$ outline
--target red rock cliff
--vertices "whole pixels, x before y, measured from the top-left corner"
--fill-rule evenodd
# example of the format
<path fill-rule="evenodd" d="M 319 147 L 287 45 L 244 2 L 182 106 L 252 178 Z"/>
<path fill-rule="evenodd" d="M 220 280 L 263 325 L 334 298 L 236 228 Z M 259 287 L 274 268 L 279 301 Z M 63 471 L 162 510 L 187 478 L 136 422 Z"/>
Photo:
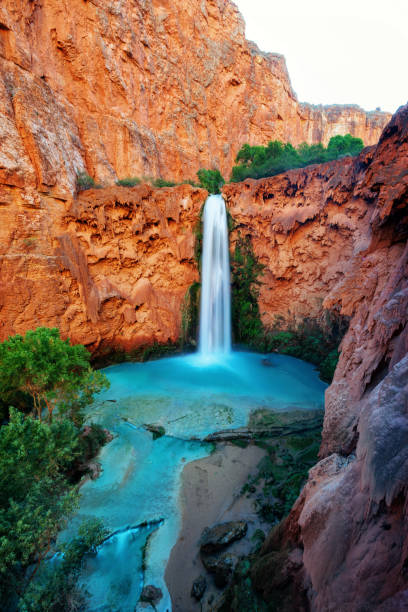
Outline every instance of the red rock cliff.
<path fill-rule="evenodd" d="M 230 208 L 244 231 L 253 235 L 254 248 L 268 268 L 267 283 L 260 296 L 265 321 L 269 322 L 275 313 L 318 316 L 323 307 L 338 309 L 350 318 L 350 327 L 341 344 L 341 355 L 333 382 L 327 390 L 321 460 L 309 473 L 309 479 L 282 530 L 271 533 L 252 572 L 254 583 L 268 601 L 287 591 L 292 580 L 299 610 L 311 609 L 318 612 L 406 611 L 408 604 L 408 517 L 407 513 L 408 473 L 408 164 L 408 106 L 404 106 L 393 118 L 384 131 L 378 146 L 362 153 L 358 158 L 285 174 L 271 179 L 244 183 L 239 194 L 235 185 L 224 188 Z M 286 550 L 287 562 L 283 562 L 282 549 Z M 287 609 L 293 609 L 290 598 Z"/>
<path fill-rule="evenodd" d="M 85 169 L 99 181 L 111 183 L 118 177 L 148 175 L 177 179 L 194 177 L 199 167 L 217 166 L 228 176 L 237 151 L 243 143 L 264 144 L 275 137 L 292 143 L 326 141 L 334 134 L 350 132 L 363 138 L 365 144 L 375 144 L 389 116 L 385 113 L 366 113 L 357 107 L 313 107 L 299 104 L 293 92 L 282 55 L 264 53 L 245 39 L 243 20 L 234 4 L 228 0 L 172 0 L 110 2 L 106 0 L 60 2 L 55 0 L 3 0 L 0 9 L 0 182 L 65 198 L 74 191 L 76 171 Z"/>
<path fill-rule="evenodd" d="M 70 337 L 73 342 L 84 343 L 93 351 L 106 346 L 121 346 L 129 349 L 145 344 L 178 340 L 183 300 L 188 287 L 198 276 L 194 253 L 194 227 L 207 192 L 185 185 L 169 189 L 153 189 L 146 184 L 133 188 L 115 187 L 85 191 L 78 199 L 65 203 L 45 195 L 24 199 L 12 188 L 3 188 L 0 233 L 0 339 L 41 325 L 60 328 L 63 337 Z"/>

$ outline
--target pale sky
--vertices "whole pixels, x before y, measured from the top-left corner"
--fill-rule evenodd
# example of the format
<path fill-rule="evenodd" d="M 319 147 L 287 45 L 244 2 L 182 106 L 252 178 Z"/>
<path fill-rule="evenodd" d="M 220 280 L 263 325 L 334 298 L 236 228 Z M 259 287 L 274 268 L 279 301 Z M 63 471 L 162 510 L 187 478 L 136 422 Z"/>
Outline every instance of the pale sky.
<path fill-rule="evenodd" d="M 358 104 L 368 111 L 378 107 L 391 113 L 408 101 L 408 0 L 234 0 L 246 22 L 246 37 L 257 43 L 261 50 L 285 55 L 292 86 L 300 101 L 316 104 Z"/>

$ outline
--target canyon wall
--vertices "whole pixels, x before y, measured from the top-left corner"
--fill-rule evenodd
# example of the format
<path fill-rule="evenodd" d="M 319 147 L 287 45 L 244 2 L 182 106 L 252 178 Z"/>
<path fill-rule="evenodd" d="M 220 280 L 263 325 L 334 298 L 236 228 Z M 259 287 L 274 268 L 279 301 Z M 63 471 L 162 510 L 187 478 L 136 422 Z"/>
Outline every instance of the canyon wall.
<path fill-rule="evenodd" d="M 362 198 L 354 198 L 353 193 L 356 184 L 364 177 L 365 169 L 374 155 L 375 148 L 368 148 L 357 158 L 348 158 L 302 169 L 289 171 L 271 178 L 257 180 L 249 179 L 244 182 L 224 186 L 223 194 L 236 226 L 231 237 L 233 244 L 238 235 L 250 237 L 255 254 L 264 268 L 260 281 L 259 307 L 263 323 L 268 329 L 280 322 L 283 326 L 300 323 L 306 316 L 322 320 L 324 316 L 323 302 L 328 294 L 347 274 L 354 254 L 367 247 L 369 239 L 370 205 Z"/>
<path fill-rule="evenodd" d="M 247 183 L 242 195 L 227 187 L 227 196 L 246 232 L 255 231 L 254 248 L 268 265 L 269 279 L 278 295 L 276 307 L 279 312 L 289 305 L 283 293 L 289 291 L 290 299 L 296 299 L 296 286 L 302 299 L 299 308 L 293 303 L 294 312 L 304 313 L 311 276 L 316 274 L 317 290 L 311 292 L 310 313 L 317 312 L 315 298 L 325 281 L 328 292 L 322 306 L 335 309 L 350 317 L 350 325 L 341 345 L 341 354 L 332 385 L 327 389 L 321 460 L 310 472 L 308 481 L 285 524 L 269 536 L 252 571 L 253 582 L 267 600 L 288 596 L 280 610 L 292 610 L 296 600 L 296 609 L 320 612 L 403 612 L 408 607 L 408 497 L 408 181 L 408 105 L 400 109 L 384 131 L 377 147 L 362 153 L 358 158 L 309 170 L 306 174 L 292 172 L 270 180 Z M 247 217 L 238 215 L 243 198 L 250 199 L 249 192 L 253 193 L 255 206 L 261 211 L 262 199 L 274 194 L 277 210 L 266 213 L 262 224 L 266 236 L 261 238 L 259 221 L 253 211 Z M 269 300 L 267 287 L 260 296 L 264 304 L 275 305 Z M 336 229 L 339 236 L 338 249 L 332 234 Z M 351 238 L 349 232 L 355 223 L 358 229 Z M 280 244 L 277 262 L 276 242 Z M 307 189 L 311 199 L 305 200 Z"/>
<path fill-rule="evenodd" d="M 23 333 L 38 326 L 58 327 L 63 337 L 68 337 L 75 343 L 84 343 L 93 352 L 115 347 L 130 349 L 155 342 L 176 341 L 179 336 L 183 301 L 187 288 L 199 277 L 194 255 L 194 229 L 207 192 L 187 185 L 166 189 L 154 189 L 146 184 L 132 188 L 116 187 L 88 190 L 74 200 L 66 202 L 44 195 L 24 200 L 15 189 L 3 187 L 0 232 L 0 340 L 16 333 Z"/>
<path fill-rule="evenodd" d="M 362 138 L 366 145 L 376 143 L 390 115 L 382 112 L 367 113 L 355 106 L 314 107 L 299 103 L 292 89 L 283 56 L 264 52 L 245 39 L 243 18 L 230 0 L 141 0 L 137 2 L 104 0 L 62 2 L 55 0 L 3 0 L 0 7 L 0 183 L 25 189 L 26 193 L 41 192 L 66 200 L 75 192 L 76 172 L 85 170 L 98 181 L 110 185 L 118 178 L 147 175 L 172 179 L 194 179 L 198 168 L 217 166 L 228 177 L 237 151 L 244 143 L 265 144 L 272 138 L 294 143 L 328 141 L 332 135 L 349 132 Z"/>

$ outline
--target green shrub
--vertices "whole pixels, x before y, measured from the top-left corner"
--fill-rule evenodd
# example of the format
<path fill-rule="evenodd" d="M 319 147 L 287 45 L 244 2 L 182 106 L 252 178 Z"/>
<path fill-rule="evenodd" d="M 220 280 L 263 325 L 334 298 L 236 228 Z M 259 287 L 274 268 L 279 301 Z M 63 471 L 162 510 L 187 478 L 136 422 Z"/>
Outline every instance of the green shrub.
<path fill-rule="evenodd" d="M 141 179 L 137 177 L 128 177 L 126 178 L 120 179 L 116 181 L 116 185 L 120 186 L 129 187 L 133 187 L 140 184 L 141 183 Z"/>
<path fill-rule="evenodd" d="M 363 142 L 360 138 L 356 138 L 350 135 L 349 133 L 344 136 L 337 135 L 331 138 L 328 145 L 327 150 L 327 159 L 332 160 L 340 158 L 348 155 L 353 156 L 358 155 L 364 147 Z"/>
<path fill-rule="evenodd" d="M 81 171 L 77 173 L 77 190 L 80 191 L 89 190 L 87 189 L 95 188 L 96 186 L 94 179 L 84 171 Z"/>
<path fill-rule="evenodd" d="M 234 254 L 231 259 L 232 281 L 231 285 L 232 291 L 232 305 L 231 303 L 232 326 L 234 341 L 238 343 L 244 343 L 251 345 L 257 342 L 263 333 L 263 328 L 260 316 L 258 302 L 259 288 L 260 282 L 258 278 L 262 273 L 264 267 L 258 261 L 254 254 L 251 242 L 249 237 L 243 237 L 239 234 L 236 242 Z"/>
<path fill-rule="evenodd" d="M 195 281 L 188 289 L 186 293 L 182 307 L 181 339 L 180 340 L 181 346 L 188 345 L 194 345 L 196 344 L 199 319 L 199 305 L 201 284 Z"/>
<path fill-rule="evenodd" d="M 211 194 L 219 194 L 223 185 L 225 181 L 218 169 L 213 170 L 201 169 L 197 172 L 197 176 L 199 180 L 200 187 L 207 190 Z"/>
<path fill-rule="evenodd" d="M 152 185 L 155 187 L 159 188 L 168 187 L 173 187 L 177 185 L 175 182 L 167 180 L 161 178 L 157 178 L 152 181 Z"/>
<path fill-rule="evenodd" d="M 79 494 L 77 487 L 72 485 L 79 465 L 95 454 L 101 445 L 107 441 L 107 434 L 97 425 L 91 425 L 81 432 L 82 417 L 81 410 L 92 401 L 93 395 L 109 385 L 103 373 L 93 371 L 89 363 L 90 355 L 82 345 L 73 346 L 60 338 L 58 329 L 39 328 L 22 336 L 17 335 L 0 344 L 0 395 L 8 409 L 4 416 L 9 421 L 0 427 L 0 608 L 24 611 L 66 610 L 83 609 L 84 596 L 77 584 L 77 574 L 67 567 L 69 551 L 64 552 L 63 571 L 55 570 L 46 560 L 53 548 L 58 532 L 66 526 L 68 520 L 78 506 Z M 89 548 L 98 530 L 88 527 L 85 544 Z M 48 423 L 40 420 L 45 407 L 48 412 Z M 34 411 L 34 415 L 25 415 L 20 411 Z M 18 408 L 9 407 L 12 401 Z"/>
<path fill-rule="evenodd" d="M 80 439 L 81 461 L 85 462 L 96 456 L 101 447 L 107 443 L 107 433 L 105 429 L 98 424 L 92 423 L 84 427 Z"/>
<path fill-rule="evenodd" d="M 266 147 L 244 144 L 236 156 L 237 165 L 232 168 L 231 182 L 239 182 L 251 177 L 257 179 L 275 175 L 290 169 L 304 167 L 311 164 L 322 163 L 350 155 L 354 156 L 360 153 L 364 146 L 363 141 L 347 134 L 343 136 L 337 135 L 331 139 L 326 149 L 321 143 L 310 145 L 303 143 L 296 148 L 289 143 L 284 144 L 280 141 L 270 141 Z"/>
<path fill-rule="evenodd" d="M 52 542 L 78 504 L 78 494 L 76 489 L 70 489 L 63 474 L 73 460 L 79 453 L 78 432 L 74 425 L 67 420 L 62 420 L 51 424 L 45 423 L 11 409 L 9 423 L 0 428 L 0 609 L 7 609 L 6 603 L 14 592 L 23 592 L 27 583 L 26 569 L 34 564 L 33 572 L 36 572 L 48 553 Z"/>
<path fill-rule="evenodd" d="M 37 579 L 30 583 L 19 603 L 19 612 L 74 612 L 86 609 L 86 592 L 79 586 L 78 581 L 86 556 L 95 554 L 98 546 L 104 541 L 108 534 L 99 520 L 91 519 L 86 521 L 79 527 L 77 536 L 62 547 L 63 556 L 53 564 L 43 565 Z"/>

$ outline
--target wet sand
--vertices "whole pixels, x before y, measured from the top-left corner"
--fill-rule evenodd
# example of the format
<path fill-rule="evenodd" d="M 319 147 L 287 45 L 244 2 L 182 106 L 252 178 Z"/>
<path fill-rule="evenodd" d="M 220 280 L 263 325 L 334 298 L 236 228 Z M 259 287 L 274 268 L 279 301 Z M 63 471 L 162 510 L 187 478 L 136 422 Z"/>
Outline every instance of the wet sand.
<path fill-rule="evenodd" d="M 257 465 L 266 452 L 253 444 L 244 449 L 232 444 L 220 444 L 212 455 L 187 464 L 183 470 L 180 498 L 182 509 L 182 525 L 178 540 L 171 552 L 166 571 L 165 578 L 172 600 L 173 612 L 190 612 L 201 610 L 201 604 L 190 596 L 193 581 L 201 574 L 207 578 L 207 589 L 202 601 L 205 602 L 212 594 L 216 595 L 221 592 L 214 586 L 212 576 L 207 573 L 200 560 L 198 543 L 202 532 L 205 527 L 226 521 L 243 519 L 248 521 L 248 533 L 244 539 L 234 543 L 228 548 L 228 552 L 245 555 L 253 546 L 250 537 L 257 528 L 269 529 L 265 525 L 261 525 L 253 507 L 253 501 L 240 494 L 241 488 L 247 481 L 249 474 L 255 473 Z"/>

